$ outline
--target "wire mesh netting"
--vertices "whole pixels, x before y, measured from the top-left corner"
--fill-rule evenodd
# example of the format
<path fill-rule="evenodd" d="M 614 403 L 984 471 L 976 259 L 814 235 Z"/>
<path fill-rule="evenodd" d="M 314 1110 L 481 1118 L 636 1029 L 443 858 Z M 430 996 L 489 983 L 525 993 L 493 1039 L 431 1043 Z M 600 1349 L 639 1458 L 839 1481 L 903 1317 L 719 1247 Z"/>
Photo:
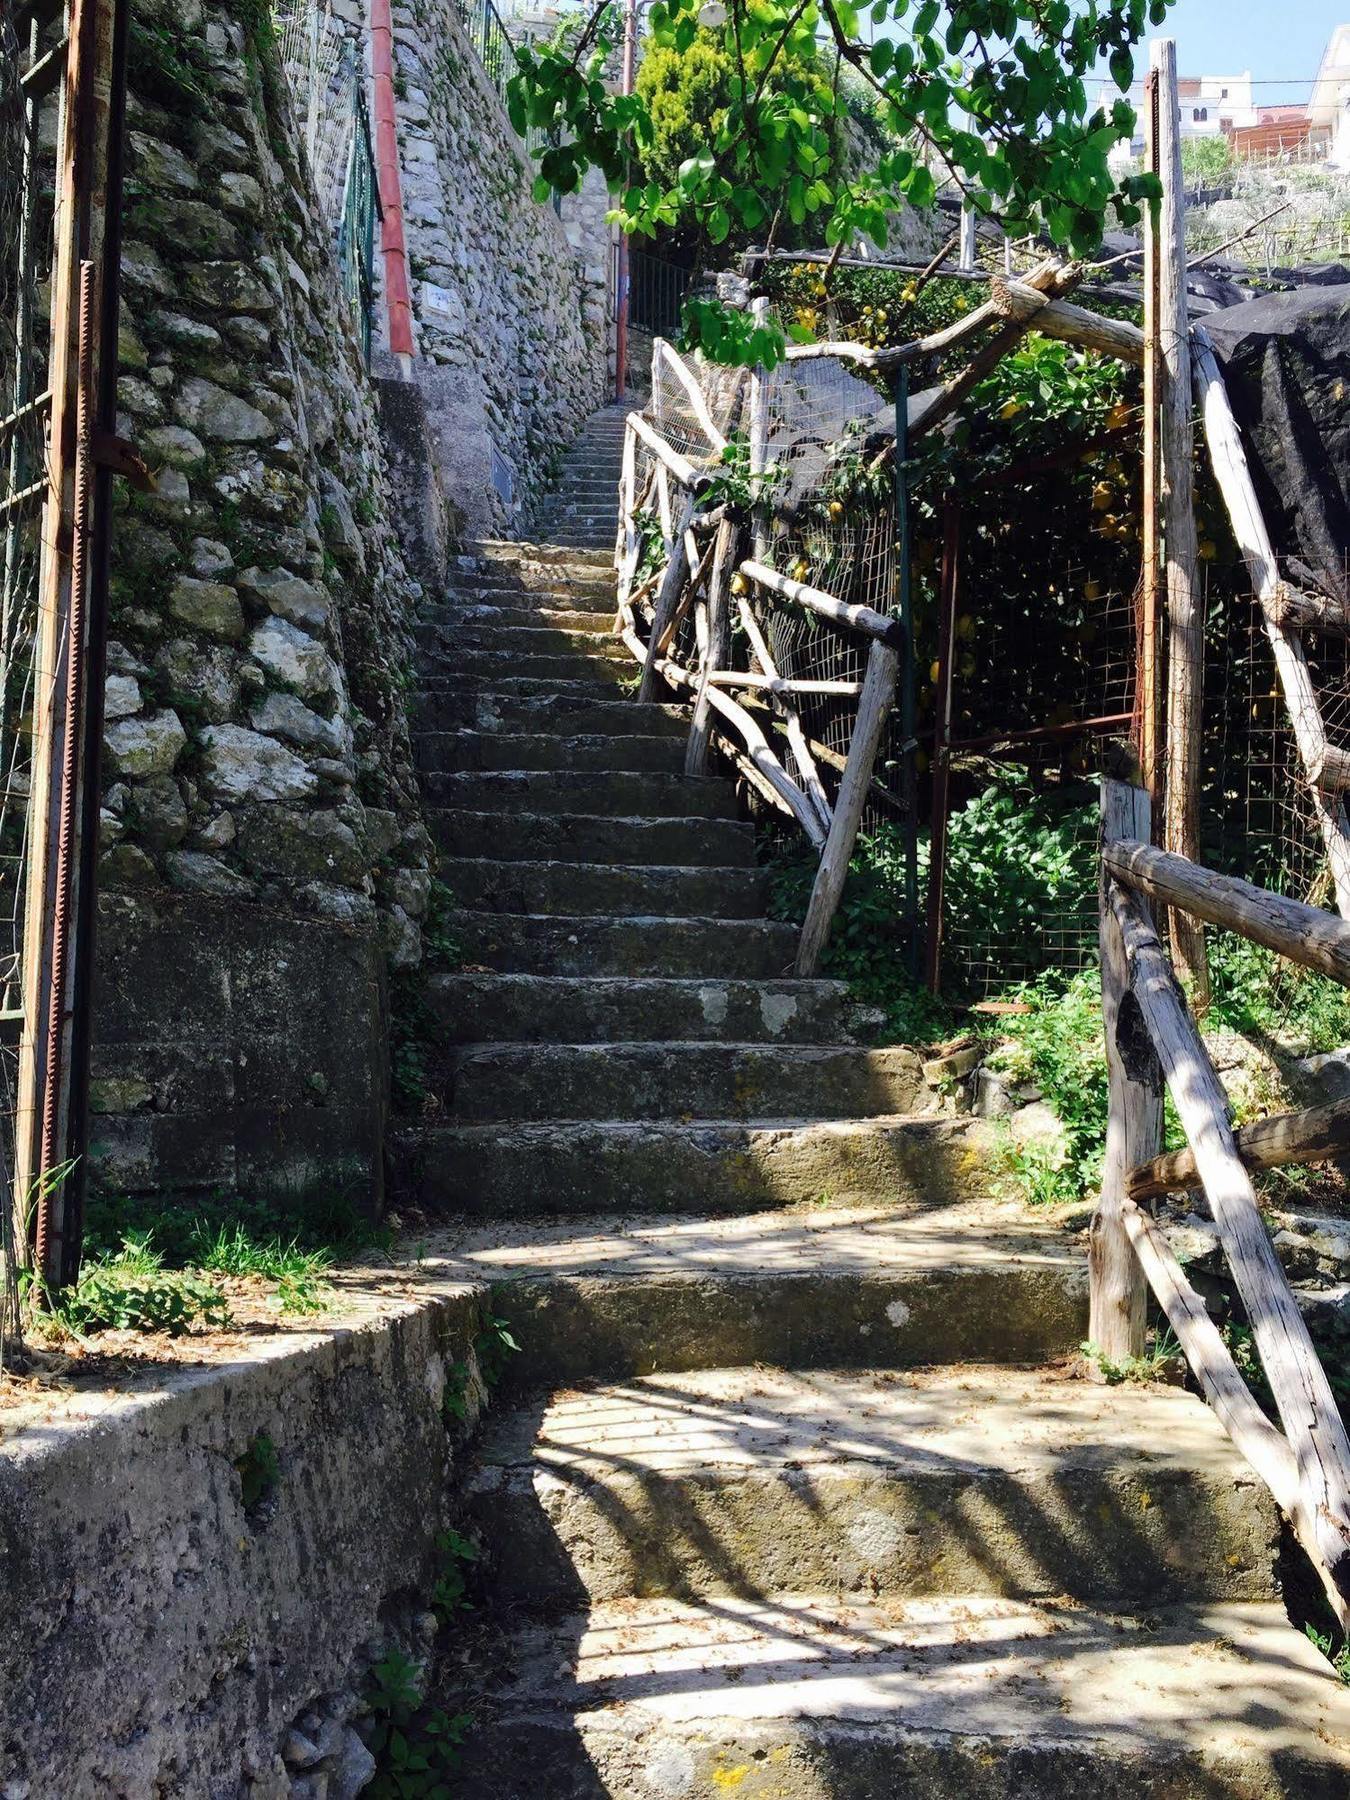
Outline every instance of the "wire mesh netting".
<path fill-rule="evenodd" d="M 47 487 L 48 361 L 50 322 L 43 307 L 52 269 L 54 238 L 53 191 L 62 84 L 25 84 L 24 76 L 60 45 L 66 28 L 64 16 L 15 31 L 9 6 L 0 5 L 0 166 L 7 174 L 0 186 L 0 567 L 0 955 L 0 1207 L 7 1298 L 11 1300 L 14 1263 L 7 1234 L 13 1227 L 8 1178 L 13 1167 L 19 1040 L 22 1021 L 25 876 L 36 681 L 37 620 L 42 562 L 41 529 Z"/>

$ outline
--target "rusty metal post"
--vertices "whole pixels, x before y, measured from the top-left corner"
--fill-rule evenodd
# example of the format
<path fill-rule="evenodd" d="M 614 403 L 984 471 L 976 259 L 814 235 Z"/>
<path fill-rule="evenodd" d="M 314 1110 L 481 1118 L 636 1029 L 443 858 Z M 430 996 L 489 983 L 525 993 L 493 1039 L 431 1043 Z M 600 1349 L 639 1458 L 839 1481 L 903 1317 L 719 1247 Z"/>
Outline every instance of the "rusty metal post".
<path fill-rule="evenodd" d="M 62 127 L 58 149 L 50 365 L 51 410 L 34 678 L 33 749 L 24 940 L 24 1021 L 20 1046 L 15 1193 L 21 1231 L 43 1284 L 52 1288 L 74 1277 L 79 1262 L 94 896 L 88 821 L 96 820 L 106 600 L 109 482 L 96 468 L 115 397 L 118 227 L 128 0 L 71 0 Z"/>
<path fill-rule="evenodd" d="M 1141 603 L 1139 622 L 1138 689 L 1138 749 L 1143 781 L 1156 810 L 1160 795 L 1162 747 L 1161 674 L 1161 588 L 1162 566 L 1159 499 L 1161 479 L 1158 404 L 1159 376 L 1159 254 L 1157 214 L 1152 204 L 1145 207 L 1143 226 L 1144 250 L 1144 380 Z M 1159 168 L 1158 73 L 1152 68 L 1145 79 L 1145 168 L 1156 176 Z"/>
<path fill-rule="evenodd" d="M 960 513 L 950 496 L 944 503 L 944 535 L 939 594 L 939 635 L 934 705 L 929 874 L 927 904 L 926 986 L 935 994 L 940 993 L 942 922 L 949 798 L 953 686 L 953 655 L 958 589 L 960 533 Z"/>

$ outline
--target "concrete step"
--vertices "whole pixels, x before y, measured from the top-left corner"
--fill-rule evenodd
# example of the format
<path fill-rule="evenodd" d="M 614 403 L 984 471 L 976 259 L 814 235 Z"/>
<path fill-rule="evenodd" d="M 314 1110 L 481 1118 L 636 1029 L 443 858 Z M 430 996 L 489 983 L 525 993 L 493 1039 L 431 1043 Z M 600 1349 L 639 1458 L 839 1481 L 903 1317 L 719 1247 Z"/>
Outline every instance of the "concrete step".
<path fill-rule="evenodd" d="M 641 671 L 631 657 L 600 654 L 536 653 L 518 654 L 511 650 L 473 647 L 448 639 L 419 627 L 416 633 L 420 646 L 419 673 L 424 679 L 440 672 L 450 675 L 470 675 L 488 681 L 503 677 L 553 682 L 557 684 L 578 683 L 616 685 L 622 678 L 631 677 L 635 682 Z"/>
<path fill-rule="evenodd" d="M 408 1279 L 490 1282 L 496 1309 L 520 1344 L 503 1377 L 502 1397 L 596 1380 L 758 1364 L 799 1370 L 885 1369 L 966 1362 L 1036 1364 L 1074 1351 L 1087 1331 L 1086 1253 L 1053 1229 L 1028 1222 L 1020 1203 L 964 1202 L 926 1213 L 874 1207 L 779 1210 L 721 1219 L 649 1216 L 637 1199 L 612 1217 L 418 1225 L 418 1260 Z"/>
<path fill-rule="evenodd" d="M 681 735 L 606 735 L 590 733 L 570 736 L 535 734 L 518 736 L 488 731 L 464 730 L 447 732 L 422 732 L 415 741 L 416 758 L 428 790 L 432 785 L 429 776 L 478 772 L 550 771 L 651 772 L 678 773 L 683 767 L 685 744 Z"/>
<path fill-rule="evenodd" d="M 636 1595 L 698 1598 L 804 1588 L 825 1595 L 1064 1597 L 1107 1605 L 1278 1600 L 1279 1511 L 1205 1403 L 1179 1389 L 1135 1383 L 1108 1387 L 1069 1378 L 1065 1370 L 967 1366 L 908 1372 L 805 1372 L 740 1368 L 651 1376 L 557 1396 L 490 1417 L 467 1500 L 494 1551 L 495 1594 L 535 1614 Z"/>
<path fill-rule="evenodd" d="M 598 521 L 593 528 L 565 525 L 560 527 L 552 534 L 559 544 L 571 546 L 579 550 L 589 548 L 599 550 L 614 540 L 614 518 Z"/>
<path fill-rule="evenodd" d="M 663 1599 L 616 1601 L 514 1634 L 500 1661 L 509 1674 L 479 1709 L 458 1780 L 465 1800 L 650 1800 L 654 1793 L 764 1800 L 1059 1800 L 1090 1793 L 1104 1800 L 1339 1800 L 1350 1786 L 1350 1696 L 1279 1605 L 1235 1602 L 1159 1608 L 1142 1618 L 976 1596 L 848 1602 L 789 1596 L 731 1596 L 702 1604 Z"/>
<path fill-rule="evenodd" d="M 965 1119 L 892 1116 L 830 1121 L 791 1119 L 518 1123 L 427 1125 L 415 1144 L 418 1203 L 430 1212 L 505 1219 L 624 1211 L 729 1215 L 773 1207 L 858 1207 L 887 1202 L 908 1208 L 941 1207 L 990 1190 L 996 1165 L 991 1128 Z"/>
<path fill-rule="evenodd" d="M 754 869 L 754 827 L 747 822 L 710 817 L 618 817 L 602 814 L 440 808 L 433 805 L 425 817 L 437 845 L 452 856 L 490 859 L 505 863 L 523 861 L 627 866 L 696 867 Z M 428 781 L 432 802 L 437 798 L 435 781 Z"/>
<path fill-rule="evenodd" d="M 614 610 L 593 611 L 549 605 L 550 596 L 540 595 L 538 605 L 520 604 L 528 598 L 520 593 L 499 598 L 513 600 L 516 604 L 501 604 L 473 599 L 443 603 L 424 603 L 418 615 L 422 622 L 450 631 L 469 629 L 479 636 L 490 630 L 544 629 L 565 634 L 585 645 L 594 637 L 605 638 L 613 631 Z"/>
<path fill-rule="evenodd" d="M 710 980 L 732 977 L 778 977 L 791 970 L 799 932 L 789 924 L 761 919 L 728 920 L 654 916 L 600 916 L 518 915 L 466 910 L 452 913 L 449 924 L 469 966 L 479 965 L 503 972 L 555 976 L 689 977 Z"/>
<path fill-rule="evenodd" d="M 704 819 L 730 822 L 737 818 L 737 799 L 730 781 L 612 768 L 601 772 L 566 768 L 546 771 L 511 770 L 449 774 L 427 779 L 426 790 L 433 803 L 464 811 L 541 814 L 555 812 L 621 819 L 626 822 Z"/>
<path fill-rule="evenodd" d="M 501 685 L 441 679 L 434 686 L 421 688 L 415 700 L 421 731 L 461 729 L 533 737 L 547 734 L 628 737 L 635 735 L 664 735 L 684 743 L 689 731 L 689 709 L 673 704 L 645 704 L 615 696 L 611 684 L 588 684 L 582 692 L 559 692 L 555 684 L 522 692 L 503 691 Z"/>
<path fill-rule="evenodd" d="M 609 565 L 599 555 L 577 557 L 569 547 L 556 545 L 543 541 L 483 540 L 468 554 L 454 559 L 456 566 L 473 567 L 510 565 L 520 568 L 561 566 L 576 569 L 586 576 Z"/>
<path fill-rule="evenodd" d="M 550 678 L 495 675 L 482 671 L 469 672 L 462 669 L 454 672 L 420 672 L 415 699 L 416 710 L 421 717 L 427 704 L 447 698 L 475 704 L 482 695 L 553 701 L 565 712 L 566 706 L 595 701 L 624 700 L 632 690 L 622 687 L 613 679 L 562 680 Z M 684 717 L 687 732 L 688 713 Z"/>
<path fill-rule="evenodd" d="M 576 916 L 654 914 L 715 919 L 754 918 L 764 911 L 765 878 L 757 869 L 742 867 L 698 867 L 547 861 L 500 862 L 484 858 L 447 857 L 441 860 L 440 874 L 458 903 L 467 910 Z"/>
<path fill-rule="evenodd" d="M 459 1051 L 454 1060 L 446 1102 L 455 1121 L 667 1121 L 673 1119 L 753 1120 L 764 1117 L 851 1121 L 908 1114 L 931 1098 L 917 1053 L 903 1046 L 877 1050 L 846 1046 L 688 1042 L 587 1043 L 577 1038 L 567 1043 L 484 1043 Z"/>
<path fill-rule="evenodd" d="M 592 570 L 587 576 L 559 579 L 559 572 L 549 565 L 535 570 L 510 567 L 477 571 L 451 570 L 445 593 L 446 604 L 480 604 L 529 609 L 536 605 L 553 612 L 606 613 L 612 621 L 616 592 L 614 575 Z"/>
<path fill-rule="evenodd" d="M 847 989 L 839 982 L 793 980 L 700 980 L 664 978 L 576 977 L 494 974 L 441 974 L 427 978 L 424 997 L 448 1042 L 631 1042 L 657 1035 L 662 1039 L 704 1042 L 759 1041 L 781 1044 L 839 1042 L 846 1036 L 842 1016 Z"/>
<path fill-rule="evenodd" d="M 463 651 L 492 652 L 517 659 L 538 656 L 598 659 L 603 661 L 632 664 L 634 660 L 626 647 L 607 633 L 558 629 L 536 623 L 503 625 L 478 622 L 462 615 L 441 621 L 421 620 L 416 627 L 417 641 L 429 651 L 443 650 L 454 656 Z"/>

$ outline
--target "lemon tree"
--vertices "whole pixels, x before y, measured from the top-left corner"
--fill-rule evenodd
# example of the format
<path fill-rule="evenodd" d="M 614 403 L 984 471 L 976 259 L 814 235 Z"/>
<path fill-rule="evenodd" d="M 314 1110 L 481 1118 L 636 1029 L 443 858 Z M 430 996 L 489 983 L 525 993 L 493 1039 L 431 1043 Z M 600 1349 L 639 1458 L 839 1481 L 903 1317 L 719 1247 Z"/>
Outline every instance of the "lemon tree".
<path fill-rule="evenodd" d="M 507 98 L 516 128 L 545 138 L 535 186 L 539 199 L 576 190 L 589 167 L 602 170 L 616 199 L 612 217 L 629 235 L 692 228 L 714 247 L 739 234 L 767 234 L 776 215 L 796 226 L 814 225 L 827 245 L 861 234 L 884 247 L 891 219 L 904 207 L 932 208 L 940 185 L 954 185 L 975 209 L 1017 236 L 1040 230 L 1075 255 L 1094 251 L 1110 218 L 1131 226 L 1157 183 L 1148 174 L 1113 174 L 1107 152 L 1135 123 L 1125 92 L 1133 78 L 1133 45 L 1166 15 L 1172 0 L 946 0 L 878 0 L 869 8 L 831 0 L 658 0 L 646 15 L 652 47 L 680 55 L 713 43 L 729 66 L 724 98 L 702 148 L 671 169 L 635 180 L 656 140 L 652 92 L 613 93 L 604 76 L 620 24 L 615 5 L 598 5 L 570 47 L 522 46 Z M 838 82 L 821 84 L 821 47 L 827 67 L 850 71 L 870 96 L 879 130 L 874 143 L 844 171 L 834 153 L 838 123 L 851 105 Z M 1122 93 L 1109 107 L 1089 105 L 1088 80 L 1104 59 Z M 744 348 L 729 331 L 718 348 L 724 361 Z"/>

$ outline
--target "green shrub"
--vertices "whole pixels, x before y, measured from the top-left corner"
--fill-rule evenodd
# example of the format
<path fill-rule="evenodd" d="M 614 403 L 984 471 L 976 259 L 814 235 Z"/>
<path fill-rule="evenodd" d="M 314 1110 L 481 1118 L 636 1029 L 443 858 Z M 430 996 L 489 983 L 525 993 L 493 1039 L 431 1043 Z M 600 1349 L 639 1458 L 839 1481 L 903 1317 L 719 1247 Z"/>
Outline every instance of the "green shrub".
<path fill-rule="evenodd" d="M 1036 1203 L 1076 1202 L 1100 1186 L 1107 1114 L 1107 1077 L 1104 1048 L 1098 971 L 1089 969 L 1070 978 L 1048 974 L 1016 991 L 1016 997 L 1032 1009 L 1026 1014 L 1009 1016 L 1004 1022 L 1010 1041 L 997 1052 L 991 1062 L 1014 1080 L 1034 1083 L 1065 1129 L 1066 1147 L 1061 1156 L 1038 1146 L 1010 1150 L 1012 1170 L 1028 1199 Z"/>
<path fill-rule="evenodd" d="M 114 1255 L 86 1261 L 77 1282 L 57 1296 L 51 1311 L 55 1322 L 78 1337 L 109 1329 L 124 1329 L 182 1335 L 195 1324 L 222 1326 L 229 1323 L 229 1307 L 218 1286 L 189 1272 L 168 1270 L 146 1239 L 128 1238 Z"/>
<path fill-rule="evenodd" d="M 1046 927 L 1054 917 L 1087 904 L 1097 885 L 1097 800 L 1082 787 L 1027 792 L 1020 771 L 999 774 L 949 820 L 944 888 L 944 931 L 951 941 L 971 946 L 1013 947 L 1018 973 L 1035 973 L 1050 965 L 1058 949 L 1057 937 Z M 921 844 L 921 861 L 926 865 L 929 846 Z M 953 981 L 960 981 L 959 967 L 952 965 Z"/>

